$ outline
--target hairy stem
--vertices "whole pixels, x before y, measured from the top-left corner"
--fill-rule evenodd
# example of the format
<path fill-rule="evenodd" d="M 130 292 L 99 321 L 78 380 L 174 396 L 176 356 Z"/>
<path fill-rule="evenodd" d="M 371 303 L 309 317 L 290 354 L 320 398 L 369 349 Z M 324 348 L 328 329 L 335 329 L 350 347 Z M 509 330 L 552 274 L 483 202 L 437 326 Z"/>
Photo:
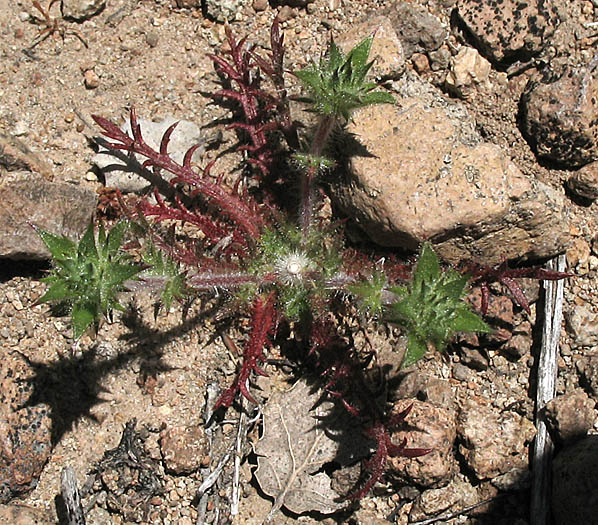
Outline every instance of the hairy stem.
<path fill-rule="evenodd" d="M 302 199 L 301 220 L 301 226 L 303 237 L 305 240 L 310 233 L 314 211 L 317 199 L 316 188 L 316 183 L 318 171 L 314 164 L 310 168 L 303 173 L 301 183 L 301 195 Z M 325 115 L 320 119 L 311 145 L 308 153 L 314 157 L 320 157 L 322 152 L 337 121 L 336 117 L 332 115 Z"/>

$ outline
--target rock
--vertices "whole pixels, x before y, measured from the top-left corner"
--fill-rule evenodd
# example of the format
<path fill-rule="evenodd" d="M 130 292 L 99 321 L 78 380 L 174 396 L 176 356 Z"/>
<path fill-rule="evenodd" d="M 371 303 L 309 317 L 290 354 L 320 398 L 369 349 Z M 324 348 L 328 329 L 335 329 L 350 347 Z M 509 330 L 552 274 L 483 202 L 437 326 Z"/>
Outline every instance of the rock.
<path fill-rule="evenodd" d="M 519 359 L 526 355 L 530 354 L 533 341 L 531 324 L 528 321 L 524 321 L 514 329 L 512 336 L 502 348 L 502 350 L 515 359 Z"/>
<path fill-rule="evenodd" d="M 559 79 L 551 83 L 530 82 L 522 97 L 522 127 L 527 139 L 531 143 L 539 157 L 554 161 L 567 168 L 577 168 L 598 159 L 598 120 L 594 118 L 598 110 L 598 70 L 594 64 L 584 66 L 569 67 Z"/>
<path fill-rule="evenodd" d="M 234 20 L 238 12 L 240 12 L 242 6 L 245 2 L 245 0 L 205 0 L 205 12 L 208 17 L 218 22 L 224 23 Z"/>
<path fill-rule="evenodd" d="M 95 211 L 97 196 L 93 191 L 81 188 L 70 184 L 49 182 L 38 176 L 25 173 L 15 173 L 8 176 L 3 176 L 0 180 L 0 201 L 3 205 L 0 209 L 0 257 L 15 259 L 49 259 L 49 252 L 31 225 L 32 224 L 57 235 L 65 235 L 73 239 L 79 238 L 88 225 Z"/>
<path fill-rule="evenodd" d="M 432 71 L 437 71 L 446 69 L 449 67 L 452 56 L 450 50 L 445 46 L 443 46 L 437 50 L 428 52 L 428 54 Z"/>
<path fill-rule="evenodd" d="M 417 499 L 409 515 L 409 522 L 422 521 L 432 516 L 436 517 L 442 513 L 452 511 L 458 511 L 465 507 L 472 505 L 478 502 L 478 498 L 476 490 L 471 484 L 461 478 L 457 478 L 445 487 L 434 489 L 425 490 Z"/>
<path fill-rule="evenodd" d="M 572 342 L 574 347 L 591 346 L 598 344 L 598 315 L 587 306 L 574 305 L 572 309 L 565 314 L 567 331 L 572 335 Z"/>
<path fill-rule="evenodd" d="M 14 525 L 53 525 L 57 522 L 51 517 L 51 513 L 48 511 L 19 504 L 13 505 L 0 505 L 0 523 Z"/>
<path fill-rule="evenodd" d="M 145 34 L 145 42 L 152 48 L 156 47 L 158 45 L 159 39 L 159 32 L 155 31 L 150 31 Z"/>
<path fill-rule="evenodd" d="M 545 0 L 538 2 L 524 2 L 520 0 L 459 0 L 455 14 L 484 56 L 494 63 L 509 63 L 528 60 L 542 50 L 560 23 L 559 16 L 552 0 Z"/>
<path fill-rule="evenodd" d="M 572 175 L 570 177 L 567 182 L 568 189 L 575 195 L 582 198 L 592 200 L 598 199 L 598 162 L 592 162 L 582 167 Z"/>
<path fill-rule="evenodd" d="M 398 78 L 405 69 L 405 58 L 401 43 L 388 17 L 384 16 L 378 16 L 357 25 L 340 36 L 336 42 L 345 54 L 365 38 L 374 34 L 372 45 L 369 57 L 374 63 L 368 75 L 380 79 L 391 79 Z"/>
<path fill-rule="evenodd" d="M 24 142 L 17 138 L 9 135 L 0 134 L 0 167 L 8 171 L 19 171 L 24 170 L 38 173 L 48 180 L 53 180 L 53 175 L 52 166 L 38 154 L 32 151 Z"/>
<path fill-rule="evenodd" d="M 484 350 L 477 348 L 473 348 L 463 345 L 459 346 L 459 354 L 461 363 L 474 370 L 483 371 L 488 369 L 489 362 L 487 354 Z"/>
<path fill-rule="evenodd" d="M 100 79 L 96 72 L 90 69 L 84 72 L 84 84 L 87 89 L 96 89 L 100 84 Z"/>
<path fill-rule="evenodd" d="M 585 355 L 580 357 L 576 364 L 577 369 L 580 375 L 580 385 L 587 389 L 594 396 L 598 396 L 598 356 L 594 355 Z"/>
<path fill-rule="evenodd" d="M 298 13 L 297 12 L 296 10 L 292 8 L 288 5 L 284 5 L 279 11 L 277 15 L 281 23 L 282 22 L 286 22 L 296 17 Z"/>
<path fill-rule="evenodd" d="M 267 0 L 253 0 L 252 6 L 254 10 L 254 11 L 259 12 L 267 10 L 269 6 L 269 1 Z"/>
<path fill-rule="evenodd" d="M 7 503 L 15 497 L 24 495 L 35 487 L 42 470 L 50 456 L 52 447 L 51 438 L 51 420 L 49 416 L 49 407 L 44 404 L 26 406 L 33 386 L 28 381 L 33 377 L 34 371 L 24 358 L 15 353 L 11 354 L 6 353 L 0 364 L 0 503 Z"/>
<path fill-rule="evenodd" d="M 451 59 L 450 68 L 445 81 L 446 88 L 459 97 L 465 99 L 471 99 L 479 91 L 485 89 L 489 86 L 489 75 L 491 68 L 490 62 L 481 56 L 475 49 L 468 47 L 463 47 L 456 56 Z"/>
<path fill-rule="evenodd" d="M 589 244 L 583 237 L 577 237 L 571 242 L 566 252 L 566 257 L 568 268 L 571 270 L 575 270 L 579 271 L 584 269 L 587 271 L 591 249 Z"/>
<path fill-rule="evenodd" d="M 574 441 L 582 439 L 593 426 L 595 418 L 594 408 L 595 404 L 584 391 L 579 388 L 574 391 L 554 398 L 546 404 L 544 411 L 545 419 L 553 439 L 558 444 L 569 444 Z"/>
<path fill-rule="evenodd" d="M 406 375 L 401 381 L 396 391 L 392 396 L 392 400 L 403 399 L 417 399 L 431 404 L 437 406 L 448 408 L 453 408 L 455 401 L 455 395 L 448 380 L 441 379 L 415 371 Z"/>
<path fill-rule="evenodd" d="M 563 196 L 556 190 L 532 178 L 525 177 L 498 146 L 481 141 L 467 112 L 460 104 L 447 102 L 433 87 L 407 72 L 394 84 L 402 95 L 396 106 L 376 105 L 359 110 L 347 127 L 346 141 L 339 139 L 340 154 L 345 160 L 330 187 L 330 196 L 337 209 L 355 220 L 373 241 L 385 246 L 416 250 L 421 241 L 430 240 L 442 258 L 455 264 L 464 259 L 484 260 L 486 264 L 500 263 L 504 257 L 526 259 L 551 256 L 563 251 L 569 236 Z"/>
<path fill-rule="evenodd" d="M 447 37 L 447 31 L 442 25 L 438 19 L 430 14 L 423 8 L 404 1 L 399 1 L 394 3 L 382 13 L 388 16 L 403 46 L 406 58 L 409 59 L 415 52 L 428 52 L 436 50 L 442 45 Z"/>
<path fill-rule="evenodd" d="M 201 8 L 202 2 L 202 0 L 176 0 L 176 6 L 179 8 L 191 9 L 196 8 Z"/>
<path fill-rule="evenodd" d="M 552 476 L 552 492 L 551 499 L 553 515 L 555 525 L 588 524 L 596 523 L 596 516 L 598 516 L 598 493 L 596 489 L 598 485 L 598 436 L 592 435 L 567 447 L 558 454 L 553 463 Z"/>
<path fill-rule="evenodd" d="M 65 19 L 69 19 L 81 22 L 97 14 L 102 10 L 103 10 L 106 4 L 105 0 L 62 0 L 61 5 L 62 14 Z"/>
<path fill-rule="evenodd" d="M 137 162 L 132 162 L 127 154 L 105 149 L 100 149 L 99 153 L 94 156 L 92 161 L 103 172 L 107 187 L 116 187 L 123 192 L 142 192 L 147 191 L 156 179 L 150 171 L 140 168 L 146 158 L 136 155 Z M 143 119 L 138 120 L 144 141 L 154 149 L 159 150 L 162 137 L 168 128 L 175 122 L 179 123 L 169 139 L 168 152 L 172 159 L 181 164 L 185 154 L 192 146 L 203 142 L 201 129 L 195 124 L 189 121 L 168 117 L 159 123 Z M 130 122 L 128 121 L 120 128 L 131 136 Z M 162 170 L 162 177 L 167 180 L 172 179 L 172 174 Z M 201 147 L 194 154 L 193 159 L 197 159 L 202 153 Z"/>
<path fill-rule="evenodd" d="M 409 399 L 396 401 L 394 410 L 401 411 L 406 409 L 409 405 L 413 405 L 412 409 L 405 421 L 406 430 L 393 432 L 392 439 L 394 443 L 399 443 L 406 438 L 408 447 L 415 448 L 432 448 L 429 454 L 415 458 L 398 457 L 390 458 L 387 474 L 401 482 L 428 488 L 442 487 L 448 484 L 453 477 L 457 467 L 453 453 L 453 446 L 456 434 L 455 415 L 455 410 L 449 407 L 441 407 L 425 402 Z"/>
<path fill-rule="evenodd" d="M 530 421 L 513 412 L 505 411 L 500 413 L 474 399 L 470 399 L 466 402 L 457 419 L 457 430 L 460 442 L 459 451 L 463 456 L 467 464 L 479 480 L 491 478 L 510 472 L 516 471 L 523 473 L 528 467 L 528 446 L 535 435 L 535 427 Z"/>
<path fill-rule="evenodd" d="M 172 427 L 161 433 L 160 440 L 160 447 L 166 470 L 170 471 L 178 475 L 191 473 L 206 465 L 207 461 L 206 457 L 209 449 L 206 437 L 202 426 L 198 425 L 191 425 L 184 427 L 180 426 Z"/>

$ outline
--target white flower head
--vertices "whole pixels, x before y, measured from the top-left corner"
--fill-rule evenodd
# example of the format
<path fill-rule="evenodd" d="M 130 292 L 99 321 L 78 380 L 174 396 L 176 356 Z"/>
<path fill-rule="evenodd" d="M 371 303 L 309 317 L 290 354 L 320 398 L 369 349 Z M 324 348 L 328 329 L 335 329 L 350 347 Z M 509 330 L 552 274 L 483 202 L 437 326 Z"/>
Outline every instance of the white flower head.
<path fill-rule="evenodd" d="M 279 279 L 286 284 L 292 284 L 300 282 L 303 278 L 305 274 L 314 270 L 315 266 L 312 260 L 303 252 L 294 251 L 279 257 L 275 263 L 274 270 Z"/>

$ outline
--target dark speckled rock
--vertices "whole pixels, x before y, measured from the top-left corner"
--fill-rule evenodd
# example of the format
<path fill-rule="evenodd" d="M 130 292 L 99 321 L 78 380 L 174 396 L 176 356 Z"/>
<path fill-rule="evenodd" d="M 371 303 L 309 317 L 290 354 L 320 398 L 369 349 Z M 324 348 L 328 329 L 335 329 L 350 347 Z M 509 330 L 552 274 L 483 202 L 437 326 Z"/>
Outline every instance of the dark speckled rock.
<path fill-rule="evenodd" d="M 6 503 L 15 497 L 24 495 L 35 486 L 43 468 L 51 453 L 51 423 L 47 405 L 25 406 L 30 392 L 27 381 L 33 371 L 25 360 L 17 354 L 4 353 L 0 365 L 0 503 Z"/>
<path fill-rule="evenodd" d="M 567 68 L 558 80 L 548 83 L 531 83 L 522 97 L 522 122 L 525 134 L 536 150 L 537 156 L 554 161 L 566 167 L 573 168 L 582 166 L 598 159 L 598 64 L 594 62 L 584 66 Z"/>
<path fill-rule="evenodd" d="M 459 21 L 466 27 L 479 50 L 491 61 L 495 63 L 511 63 L 520 60 L 526 60 L 541 51 L 560 22 L 553 0 L 537 0 L 533 1 L 511 0 L 458 0 L 456 15 Z"/>

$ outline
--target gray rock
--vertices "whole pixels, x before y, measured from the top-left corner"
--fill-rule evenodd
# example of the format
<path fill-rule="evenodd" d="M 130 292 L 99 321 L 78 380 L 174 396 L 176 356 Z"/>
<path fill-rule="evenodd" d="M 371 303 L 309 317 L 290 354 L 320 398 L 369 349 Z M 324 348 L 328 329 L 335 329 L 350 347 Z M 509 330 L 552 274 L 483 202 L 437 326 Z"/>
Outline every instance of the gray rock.
<path fill-rule="evenodd" d="M 559 444 L 570 443 L 576 440 L 582 439 L 593 426 L 595 418 L 594 407 L 595 404 L 583 390 L 579 389 L 569 393 L 557 397 L 548 402 L 544 409 L 546 421 L 554 441 Z"/>
<path fill-rule="evenodd" d="M 481 404 L 478 400 L 470 399 L 462 409 L 458 419 L 457 431 L 460 443 L 459 450 L 468 465 L 479 480 L 493 478 L 508 472 L 516 472 L 523 473 L 528 467 L 528 446 L 535 435 L 535 427 L 530 421 L 515 413 L 507 411 L 499 412 L 487 405 Z"/>
<path fill-rule="evenodd" d="M 245 0 L 205 0 L 205 8 L 207 16 L 215 21 L 223 23 L 232 21 L 240 10 Z"/>
<path fill-rule="evenodd" d="M 570 191 L 574 194 L 585 199 L 594 200 L 598 199 L 598 162 L 592 162 L 584 166 L 577 171 L 568 179 L 567 184 Z"/>
<path fill-rule="evenodd" d="M 565 167 L 574 168 L 582 166 L 598 159 L 598 122 L 595 118 L 598 108 L 598 70 L 595 63 L 590 65 L 567 68 L 559 79 L 549 83 L 531 82 L 522 97 L 522 124 L 524 132 L 539 157 L 557 162 Z"/>
<path fill-rule="evenodd" d="M 564 251 L 569 235 L 563 196 L 556 190 L 534 179 L 525 177 L 499 146 L 481 141 L 467 112 L 460 104 L 447 101 L 430 85 L 407 73 L 395 85 L 402 95 L 395 106 L 384 105 L 370 106 L 357 112 L 354 119 L 347 127 L 348 135 L 345 141 L 339 140 L 339 146 L 346 157 L 342 172 L 331 184 L 330 197 L 337 208 L 356 221 L 372 240 L 384 246 L 415 250 L 424 239 L 433 242 L 439 255 L 453 264 L 465 259 L 483 260 L 490 264 L 497 263 L 506 258 L 527 258 L 546 257 Z"/>
<path fill-rule="evenodd" d="M 404 1 L 396 1 L 383 13 L 389 17 L 403 45 L 406 57 L 409 59 L 415 52 L 428 52 L 436 50 L 442 45 L 448 34 L 447 30 L 444 28 L 438 19 L 429 13 L 423 8 Z"/>
<path fill-rule="evenodd" d="M 137 192 L 141 193 L 147 191 L 157 180 L 151 171 L 141 168 L 142 163 L 147 159 L 137 154 L 134 161 L 125 153 L 102 149 L 93 157 L 92 162 L 104 173 L 107 187 L 117 187 L 123 192 Z M 194 123 L 169 116 L 159 123 L 143 119 L 138 120 L 142 136 L 145 142 L 155 150 L 159 150 L 162 138 L 167 129 L 176 122 L 180 122 L 169 139 L 168 152 L 172 159 L 181 165 L 186 152 L 192 147 L 203 142 L 201 129 Z M 126 121 L 120 128 L 131 137 L 132 136 L 130 122 Z M 173 176 L 170 172 L 162 171 L 162 178 L 169 181 Z M 194 153 L 193 160 L 197 159 L 203 152 L 201 147 Z"/>
<path fill-rule="evenodd" d="M 478 48 L 491 61 L 497 63 L 510 63 L 519 60 L 527 60 L 542 50 L 560 23 L 560 18 L 552 0 L 544 0 L 537 2 L 523 2 L 519 0 L 459 0 L 457 4 L 456 15 L 459 20 L 466 28 Z"/>
<path fill-rule="evenodd" d="M 62 0 L 61 7 L 63 18 L 79 21 L 84 21 L 99 13 L 106 5 L 106 0 Z"/>
<path fill-rule="evenodd" d="M 598 344 L 598 314 L 593 311 L 587 306 L 574 305 L 570 311 L 566 312 L 565 316 L 567 331 L 571 334 L 573 346 L 577 347 L 586 346 L 593 346 Z"/>
<path fill-rule="evenodd" d="M 559 453 L 553 462 L 552 477 L 552 492 L 551 501 L 555 525 L 588 524 L 594 524 L 598 515 L 598 436 L 592 435 L 585 438 L 566 448 Z"/>
<path fill-rule="evenodd" d="M 52 233 L 78 239 L 86 228 L 95 211 L 97 196 L 93 191 L 69 184 L 48 182 L 40 176 L 27 173 L 14 173 L 0 178 L 0 202 L 5 203 L 0 209 L 0 257 L 15 259 L 48 259 L 50 254 L 32 226 L 37 226 Z"/>
<path fill-rule="evenodd" d="M 396 402 L 394 409 L 398 411 L 405 410 L 409 405 L 413 405 L 412 409 L 405 421 L 405 430 L 395 431 L 392 435 L 393 443 L 400 443 L 403 439 L 407 439 L 407 446 L 411 448 L 432 448 L 430 453 L 416 458 L 396 457 L 390 459 L 387 472 L 389 476 L 403 483 L 414 484 L 419 487 L 434 488 L 445 486 L 451 481 L 457 468 L 453 452 L 453 446 L 456 436 L 455 409 L 450 407 L 441 407 L 418 400 L 404 399 Z"/>

